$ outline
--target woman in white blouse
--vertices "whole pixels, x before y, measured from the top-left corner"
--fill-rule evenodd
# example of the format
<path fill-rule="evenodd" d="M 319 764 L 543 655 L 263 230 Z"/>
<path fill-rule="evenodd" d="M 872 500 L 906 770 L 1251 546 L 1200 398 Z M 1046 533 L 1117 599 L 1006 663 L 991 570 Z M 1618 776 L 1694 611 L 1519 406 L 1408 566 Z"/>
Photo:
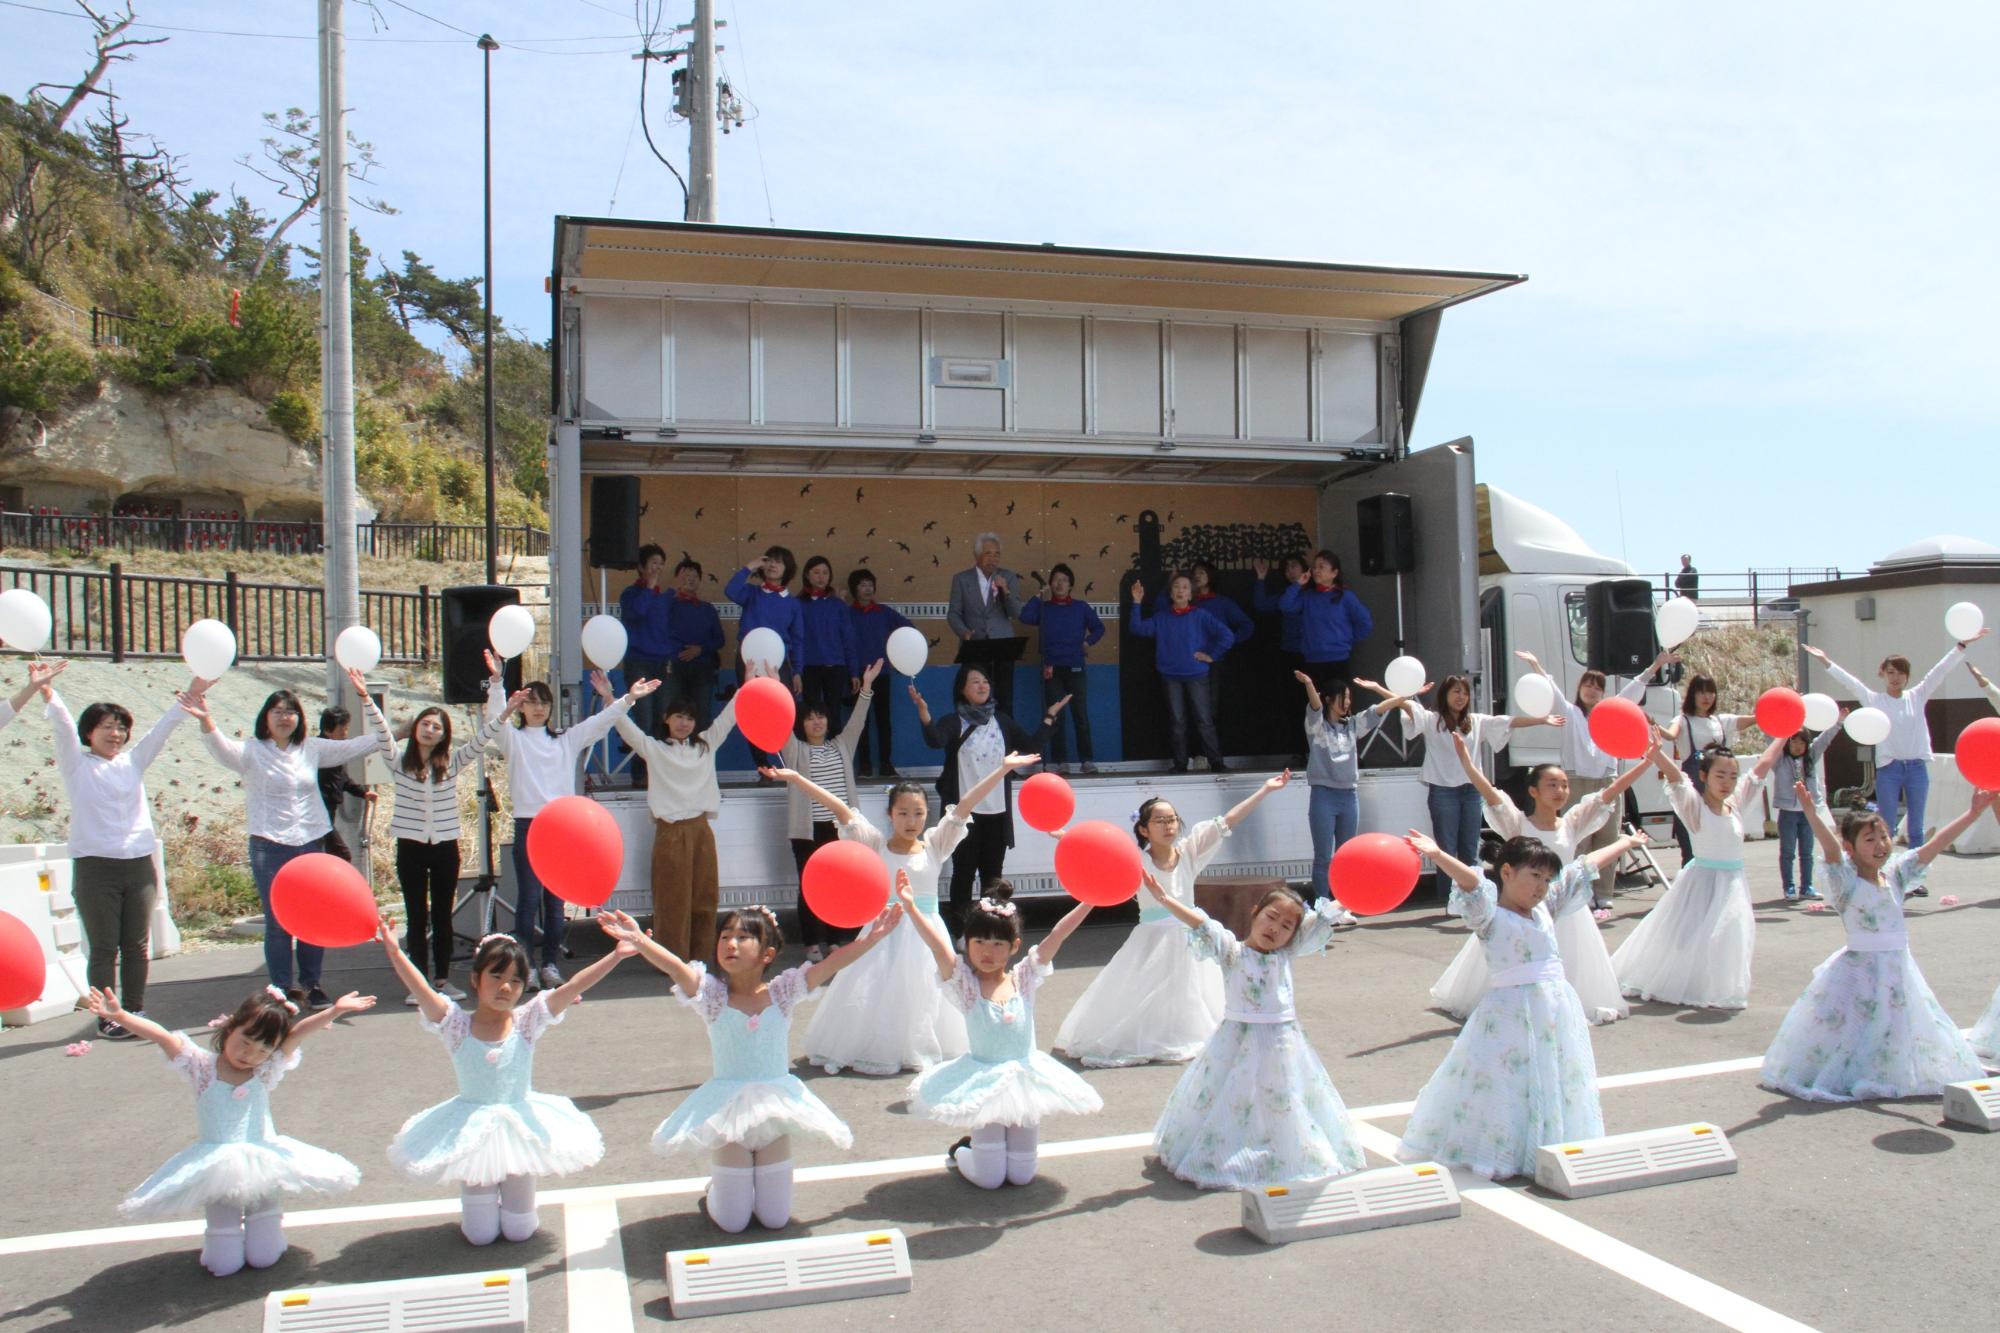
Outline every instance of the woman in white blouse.
<path fill-rule="evenodd" d="M 384 744 L 380 734 L 335 741 L 308 735 L 303 705 L 291 690 L 274 690 L 257 713 L 252 739 L 243 742 L 221 735 L 206 703 L 184 698 L 180 707 L 200 722 L 203 742 L 217 761 L 241 774 L 245 794 L 251 870 L 265 913 L 264 955 L 269 980 L 293 1002 L 321 1009 L 331 1003 L 320 985 L 325 948 L 293 939 L 271 912 L 270 887 L 282 867 L 303 854 L 319 851 L 331 825 L 317 785 L 319 770 L 356 759 Z M 358 670 L 347 674 L 381 732 L 389 731 Z"/>
<path fill-rule="evenodd" d="M 1694 785 L 1700 787 L 1699 765 L 1704 752 L 1718 748 L 1727 750 L 1743 727 L 1755 723 L 1752 715 L 1719 713 L 1719 692 L 1716 680 L 1706 675 L 1697 673 L 1689 676 L 1684 691 L 1681 711 L 1662 735 L 1672 743 L 1670 756 Z M 1689 831 L 1676 814 L 1673 827 L 1684 863 L 1694 856 Z"/>

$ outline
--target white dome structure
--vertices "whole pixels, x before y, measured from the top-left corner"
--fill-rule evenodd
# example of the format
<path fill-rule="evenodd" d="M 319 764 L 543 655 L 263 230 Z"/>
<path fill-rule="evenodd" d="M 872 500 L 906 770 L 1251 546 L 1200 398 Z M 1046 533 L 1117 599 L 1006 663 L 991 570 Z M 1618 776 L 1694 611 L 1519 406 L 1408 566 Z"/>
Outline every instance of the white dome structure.
<path fill-rule="evenodd" d="M 2000 566 L 2000 547 L 1973 539 L 1954 535 L 1937 535 L 1913 542 L 1897 549 L 1871 566 L 1871 572 L 1885 572 L 1894 570 L 1938 566 Z"/>

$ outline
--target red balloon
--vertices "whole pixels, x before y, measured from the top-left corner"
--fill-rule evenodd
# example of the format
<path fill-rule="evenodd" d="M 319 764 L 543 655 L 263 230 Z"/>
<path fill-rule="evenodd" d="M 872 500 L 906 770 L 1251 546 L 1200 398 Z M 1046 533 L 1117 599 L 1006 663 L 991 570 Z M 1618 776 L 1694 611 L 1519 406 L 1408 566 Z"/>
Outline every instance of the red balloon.
<path fill-rule="evenodd" d="M 605 807 L 590 798 L 574 795 L 555 798 L 531 819 L 527 835 L 527 853 L 531 867 L 544 886 L 559 898 L 583 907 L 598 907 L 608 899 L 620 876 L 624 857 L 623 839 L 614 817 Z"/>
<path fill-rule="evenodd" d="M 795 702 L 792 694 L 782 683 L 770 677 L 755 677 L 741 686 L 734 697 L 736 726 L 754 748 L 772 753 L 780 751 L 791 736 L 796 714 Z"/>
<path fill-rule="evenodd" d="M 1647 753 L 1651 740 L 1651 725 L 1647 716 L 1636 702 L 1612 695 L 1605 698 L 1589 711 L 1588 726 L 1591 739 L 1603 752 L 1620 759 L 1636 759 Z"/>
<path fill-rule="evenodd" d="M 1098 906 L 1113 906 L 1129 900 L 1138 892 L 1143 871 L 1140 849 L 1130 832 L 1103 820 L 1089 820 L 1069 828 L 1057 841 L 1053 859 L 1058 881 L 1076 900 Z"/>
<path fill-rule="evenodd" d="M 883 859 L 865 844 L 845 839 L 821 845 L 807 860 L 801 876 L 802 892 L 813 913 L 826 923 L 840 929 L 853 929 L 868 925 L 885 909 L 889 893 L 889 874 Z"/>
<path fill-rule="evenodd" d="M 308 853 L 287 861 L 273 880 L 270 893 L 271 911 L 285 931 L 302 942 L 329 948 L 351 947 L 367 942 L 376 934 L 378 911 L 372 890 L 360 870 L 343 858 L 324 853 Z"/>
<path fill-rule="evenodd" d="M 1405 839 L 1382 833 L 1363 833 L 1348 839 L 1336 849 L 1328 873 L 1332 892 L 1342 905 L 1358 916 L 1378 915 L 1400 906 L 1413 889 L 1421 869 L 1421 858 Z"/>
<path fill-rule="evenodd" d="M 1775 739 L 1793 736 L 1804 726 L 1805 710 L 1803 699 L 1796 691 L 1783 687 L 1774 687 L 1765 691 L 1756 702 L 1754 713 L 1758 727 L 1767 735 Z"/>
<path fill-rule="evenodd" d="M 1959 735 L 1954 746 L 1954 759 L 1961 773 L 1974 788 L 1981 790 L 2000 790 L 2000 717 L 1989 717 L 1972 722 Z"/>
<path fill-rule="evenodd" d="M 1064 826 L 1075 813 L 1075 793 L 1064 778 L 1054 773 L 1042 772 L 1028 778 L 1020 787 L 1016 795 L 1016 805 L 1024 821 L 1031 827 L 1051 834 Z"/>
<path fill-rule="evenodd" d="M 0 1010 L 11 1010 L 25 1007 L 42 998 L 45 986 L 47 965 L 43 950 L 33 931 L 19 918 L 0 911 Z"/>

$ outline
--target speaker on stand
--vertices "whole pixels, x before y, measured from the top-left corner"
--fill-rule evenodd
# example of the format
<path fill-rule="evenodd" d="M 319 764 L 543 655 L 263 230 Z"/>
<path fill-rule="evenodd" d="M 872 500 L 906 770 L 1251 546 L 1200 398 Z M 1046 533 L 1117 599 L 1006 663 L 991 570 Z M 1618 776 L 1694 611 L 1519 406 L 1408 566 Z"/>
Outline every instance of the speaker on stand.
<path fill-rule="evenodd" d="M 495 585 L 469 585 L 444 589 L 440 595 L 444 699 L 446 703 L 484 705 L 487 674 L 483 657 L 489 646 L 488 625 L 494 613 L 504 606 L 520 604 L 518 588 Z M 454 937 L 468 948 L 454 959 L 470 958 L 470 950 L 492 927 L 497 882 L 491 820 L 496 807 L 486 755 L 482 749 L 478 771 L 480 873 L 471 889 L 455 895 L 452 911 L 454 924 L 467 901 L 477 902 L 478 933 L 454 928 Z M 510 695 L 521 688 L 522 664 L 517 656 L 503 663 L 503 688 Z"/>
<path fill-rule="evenodd" d="M 1585 586 L 1585 598 L 1588 665 L 1611 676 L 1637 677 L 1645 671 L 1658 652 L 1651 583 L 1647 579 L 1630 578 L 1601 580 Z"/>
<path fill-rule="evenodd" d="M 1391 575 L 1395 578 L 1396 606 L 1395 646 L 1398 656 L 1404 652 L 1403 575 L 1414 569 L 1415 559 L 1411 497 L 1399 493 L 1387 492 L 1361 499 L 1357 505 L 1361 573 L 1372 576 Z"/>

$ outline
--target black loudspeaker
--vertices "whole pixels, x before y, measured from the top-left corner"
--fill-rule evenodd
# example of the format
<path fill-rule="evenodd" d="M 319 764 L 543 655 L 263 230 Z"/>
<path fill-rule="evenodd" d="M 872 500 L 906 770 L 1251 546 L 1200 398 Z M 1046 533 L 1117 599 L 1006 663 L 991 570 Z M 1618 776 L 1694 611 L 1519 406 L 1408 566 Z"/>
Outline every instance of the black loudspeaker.
<path fill-rule="evenodd" d="M 591 516 L 588 546 L 592 566 L 608 569 L 636 569 L 638 561 L 640 507 L 638 478 L 634 476 L 598 476 L 591 480 Z"/>
<path fill-rule="evenodd" d="M 489 585 L 471 585 L 443 589 L 441 596 L 443 694 L 446 704 L 483 703 L 488 676 L 483 655 L 489 647 L 488 623 L 499 608 L 521 602 L 518 588 Z M 521 687 L 521 658 L 507 660 L 502 676 L 509 695 Z"/>
<path fill-rule="evenodd" d="M 1658 652 L 1651 583 L 1643 579 L 1614 579 L 1590 583 L 1585 590 L 1588 665 L 1610 675 L 1635 676 L 1646 669 Z"/>
<path fill-rule="evenodd" d="M 1383 493 L 1360 500 L 1357 505 L 1361 572 L 1367 575 L 1412 573 L 1415 563 L 1411 497 L 1397 493 Z"/>

